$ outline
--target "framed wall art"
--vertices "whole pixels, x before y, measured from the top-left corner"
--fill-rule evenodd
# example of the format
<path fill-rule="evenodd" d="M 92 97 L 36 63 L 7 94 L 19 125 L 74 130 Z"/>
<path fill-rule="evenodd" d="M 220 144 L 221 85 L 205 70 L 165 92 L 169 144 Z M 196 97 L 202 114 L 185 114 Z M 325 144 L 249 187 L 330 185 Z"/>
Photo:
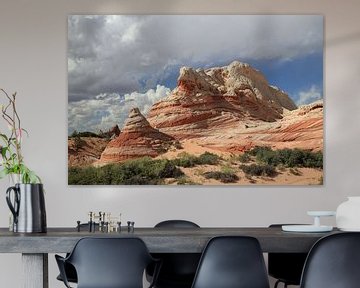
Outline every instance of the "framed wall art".
<path fill-rule="evenodd" d="M 68 20 L 68 182 L 71 185 L 321 185 L 323 181 L 323 17 L 318 15 L 69 15 Z"/>

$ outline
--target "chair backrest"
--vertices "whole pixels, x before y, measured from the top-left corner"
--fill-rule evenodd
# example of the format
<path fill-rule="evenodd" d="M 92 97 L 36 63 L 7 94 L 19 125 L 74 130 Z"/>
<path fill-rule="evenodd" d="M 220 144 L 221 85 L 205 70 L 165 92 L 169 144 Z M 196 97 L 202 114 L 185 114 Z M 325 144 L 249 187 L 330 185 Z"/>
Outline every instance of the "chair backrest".
<path fill-rule="evenodd" d="M 87 288 L 93 287 L 110 288 L 143 288 L 143 274 L 145 269 L 153 260 L 149 253 L 145 244 L 140 238 L 82 238 L 77 243 L 67 260 L 70 263 L 75 267 L 78 279 L 78 288 L 86 287 Z"/>
<path fill-rule="evenodd" d="M 162 267 L 158 276 L 157 283 L 156 287 L 190 287 L 193 281 L 194 276 L 200 259 L 201 253 L 162 253 L 160 254 L 155 254 L 157 259 L 158 258 L 162 260 Z M 168 220 L 157 223 L 154 228 L 169 228 L 173 229 L 180 228 L 200 228 L 200 226 L 193 222 L 186 220 Z M 151 271 L 148 272 L 151 274 Z"/>
<path fill-rule="evenodd" d="M 308 253 L 268 253 L 268 271 L 269 275 L 284 282 L 289 285 L 299 285 L 300 283 L 301 276 L 306 258 Z M 291 225 L 289 224 L 271 224 L 268 228 L 281 228 L 282 225 Z"/>
<path fill-rule="evenodd" d="M 157 228 L 200 228 L 200 226 L 193 222 L 186 220 L 166 220 L 156 224 L 154 227 Z"/>
<path fill-rule="evenodd" d="M 265 264 L 260 245 L 256 238 L 244 236 L 221 236 L 210 239 L 202 255 L 195 277 L 192 288 L 268 288 L 269 284 Z"/>
<path fill-rule="evenodd" d="M 350 232 L 348 233 L 343 233 L 333 234 L 322 238 L 317 242 L 314 245 L 310 251 L 306 261 L 301 281 L 301 288 L 356 288 L 360 287 L 360 233 L 356 232 Z"/>

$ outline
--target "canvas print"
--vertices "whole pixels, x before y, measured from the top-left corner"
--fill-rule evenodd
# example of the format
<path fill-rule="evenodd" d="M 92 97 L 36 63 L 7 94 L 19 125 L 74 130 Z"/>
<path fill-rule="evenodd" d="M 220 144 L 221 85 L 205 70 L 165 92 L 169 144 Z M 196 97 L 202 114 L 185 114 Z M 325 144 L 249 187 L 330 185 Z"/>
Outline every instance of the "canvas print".
<path fill-rule="evenodd" d="M 323 185 L 323 17 L 319 15 L 70 15 L 68 21 L 68 185 Z"/>

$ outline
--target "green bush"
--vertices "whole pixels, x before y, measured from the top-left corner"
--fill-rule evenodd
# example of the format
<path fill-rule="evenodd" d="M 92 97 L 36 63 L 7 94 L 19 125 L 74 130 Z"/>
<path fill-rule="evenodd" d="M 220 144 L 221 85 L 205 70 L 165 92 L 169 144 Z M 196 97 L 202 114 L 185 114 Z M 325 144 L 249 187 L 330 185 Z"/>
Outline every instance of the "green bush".
<path fill-rule="evenodd" d="M 172 163 L 177 166 L 184 167 L 194 167 L 197 165 L 207 165 L 205 164 L 211 165 L 215 165 L 219 163 L 220 157 L 217 155 L 212 153 L 206 152 L 202 154 L 199 156 L 192 155 L 185 152 L 181 152 L 183 153 L 178 154 L 178 158 L 172 160 Z"/>
<path fill-rule="evenodd" d="M 270 165 L 262 165 L 252 164 L 250 165 L 241 165 L 240 167 L 243 171 L 245 174 L 253 176 L 264 176 L 273 177 L 277 175 L 277 173 L 275 167 Z"/>
<path fill-rule="evenodd" d="M 230 165 L 226 163 L 225 164 L 221 166 L 221 172 L 228 173 L 236 173 L 236 171 L 237 169 Z"/>
<path fill-rule="evenodd" d="M 239 161 L 242 163 L 246 163 L 250 162 L 251 158 L 249 154 L 248 153 L 244 153 L 244 154 L 238 156 Z"/>
<path fill-rule="evenodd" d="M 196 159 L 196 163 L 200 165 L 207 165 L 205 164 L 212 165 L 216 165 L 219 163 L 220 157 L 217 155 L 206 151 L 206 152 L 202 154 Z"/>
<path fill-rule="evenodd" d="M 258 154 L 267 153 L 268 151 L 272 151 L 272 149 L 270 147 L 266 146 L 256 146 L 250 150 L 245 152 L 245 153 L 250 155 L 253 156 L 257 156 Z"/>
<path fill-rule="evenodd" d="M 89 185 L 98 184 L 95 181 L 97 177 L 96 168 L 92 167 L 82 168 L 73 167 L 68 169 L 68 181 L 69 185 Z"/>
<path fill-rule="evenodd" d="M 129 185 L 163 184 L 165 178 L 177 178 L 183 175 L 183 172 L 168 160 L 154 160 L 148 157 L 139 159 L 126 161 L 126 162 L 118 164 L 112 164 L 97 168 L 93 167 L 83 168 L 69 168 L 69 172 L 68 181 L 70 185 L 118 185 L 122 184 Z"/>
<path fill-rule="evenodd" d="M 83 147 L 84 145 L 85 147 L 86 142 L 78 136 L 77 136 L 73 138 L 74 140 L 74 146 L 76 151 L 77 151 Z"/>
<path fill-rule="evenodd" d="M 273 151 L 271 148 L 267 147 L 266 148 L 268 149 L 260 149 L 256 155 L 256 158 L 257 162 L 266 163 L 264 164 L 275 166 L 279 165 L 281 162 L 278 155 L 277 151 Z"/>
<path fill-rule="evenodd" d="M 206 172 L 202 175 L 207 179 L 214 179 L 218 180 L 223 183 L 233 183 L 238 181 L 239 179 L 239 177 L 234 173 L 229 173 L 218 171 L 209 171 L 211 172 Z"/>
<path fill-rule="evenodd" d="M 78 132 L 75 130 L 69 137 L 69 138 L 80 137 L 90 137 L 103 138 L 103 137 L 95 133 L 87 131 L 83 132 Z"/>
<path fill-rule="evenodd" d="M 185 152 L 181 152 L 183 153 L 178 154 L 178 158 L 171 160 L 174 165 L 187 168 L 188 167 L 193 167 L 196 165 L 196 161 L 197 157 L 193 155 L 191 155 Z"/>
<path fill-rule="evenodd" d="M 287 149 L 273 150 L 269 147 L 262 147 L 256 146 L 251 150 L 246 152 L 247 155 L 255 156 L 257 161 L 265 164 L 275 166 L 282 165 L 286 167 L 301 167 L 318 168 L 323 169 L 323 154 L 321 151 L 317 152 L 312 152 L 308 150 L 298 149 L 299 148 L 291 149 Z"/>

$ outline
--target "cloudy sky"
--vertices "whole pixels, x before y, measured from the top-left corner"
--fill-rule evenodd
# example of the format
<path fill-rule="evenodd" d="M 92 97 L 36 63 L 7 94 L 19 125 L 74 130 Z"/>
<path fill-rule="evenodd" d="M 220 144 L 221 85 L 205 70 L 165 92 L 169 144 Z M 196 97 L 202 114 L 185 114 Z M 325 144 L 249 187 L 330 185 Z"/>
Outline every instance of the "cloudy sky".
<path fill-rule="evenodd" d="M 79 131 L 93 131 L 106 130 L 117 124 L 121 128 L 130 108 L 137 106 L 145 114 L 153 103 L 166 96 L 176 85 L 180 66 L 203 67 L 224 66 L 235 60 L 248 63 L 263 72 L 270 83 L 286 91 L 298 105 L 307 104 L 323 97 L 323 17 L 316 15 L 184 15 L 140 15 L 136 16 L 124 15 L 73 15 L 68 17 L 68 132 Z"/>

